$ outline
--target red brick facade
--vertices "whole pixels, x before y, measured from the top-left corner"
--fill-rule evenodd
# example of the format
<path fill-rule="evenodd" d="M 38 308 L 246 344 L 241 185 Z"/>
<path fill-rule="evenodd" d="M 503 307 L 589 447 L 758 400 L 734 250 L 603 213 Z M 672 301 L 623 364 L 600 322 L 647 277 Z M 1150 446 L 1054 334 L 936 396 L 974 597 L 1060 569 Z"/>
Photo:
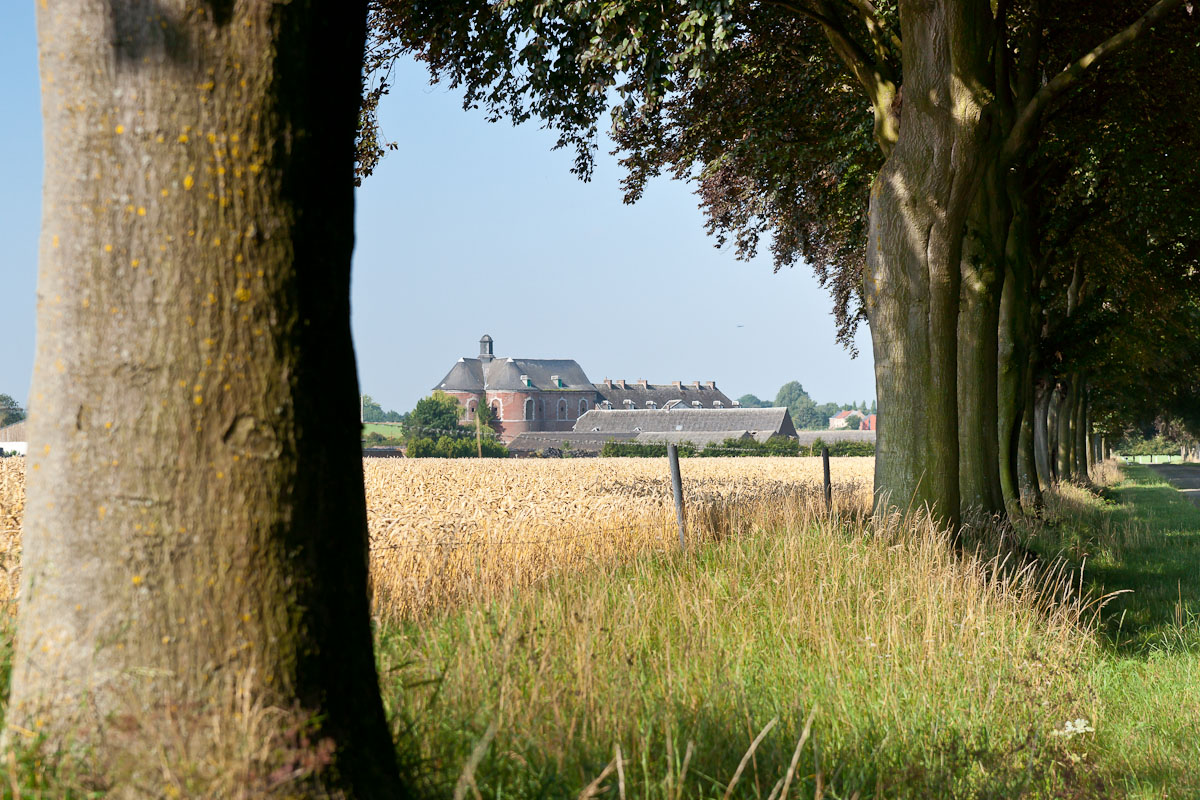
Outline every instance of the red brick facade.
<path fill-rule="evenodd" d="M 506 444 L 522 432 L 572 431 L 577 420 L 584 413 L 597 407 L 599 396 L 597 392 L 568 390 L 550 391 L 531 389 L 527 391 L 486 391 L 487 402 L 493 409 L 491 426 Z M 483 399 L 483 393 L 459 391 L 445 391 L 468 409 L 463 419 L 463 425 L 472 425 L 475 419 L 474 410 Z"/>

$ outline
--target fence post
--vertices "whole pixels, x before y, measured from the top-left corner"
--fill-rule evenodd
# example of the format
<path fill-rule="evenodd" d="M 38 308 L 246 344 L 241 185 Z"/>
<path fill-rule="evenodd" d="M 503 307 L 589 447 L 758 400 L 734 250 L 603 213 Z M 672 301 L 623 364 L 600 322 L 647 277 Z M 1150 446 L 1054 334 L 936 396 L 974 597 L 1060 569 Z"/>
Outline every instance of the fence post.
<path fill-rule="evenodd" d="M 677 444 L 667 444 L 667 453 L 670 466 L 672 483 L 681 550 L 686 550 L 686 526 L 681 477 Z"/>
<path fill-rule="evenodd" d="M 823 465 L 823 481 L 824 495 L 827 511 L 832 511 L 832 493 L 829 454 L 829 448 L 823 445 L 821 454 Z"/>

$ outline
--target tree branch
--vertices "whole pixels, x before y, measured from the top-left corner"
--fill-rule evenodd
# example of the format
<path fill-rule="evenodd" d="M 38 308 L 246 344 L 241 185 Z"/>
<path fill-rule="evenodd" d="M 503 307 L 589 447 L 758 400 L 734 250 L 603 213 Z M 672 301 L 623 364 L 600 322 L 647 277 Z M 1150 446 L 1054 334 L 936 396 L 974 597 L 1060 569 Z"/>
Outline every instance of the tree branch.
<path fill-rule="evenodd" d="M 879 59 L 884 62 L 889 56 L 888 47 L 892 50 L 890 54 L 902 58 L 903 50 L 901 39 L 887 27 L 875 6 L 868 0 L 846 0 L 861 16 L 876 46 Z"/>
<path fill-rule="evenodd" d="M 1076 61 L 1069 65 L 1043 86 L 1022 109 L 1004 144 L 1001 155 L 1003 165 L 1011 164 L 1023 151 L 1037 131 L 1042 113 L 1049 104 L 1075 85 L 1081 77 L 1107 59 L 1142 38 L 1151 27 L 1176 8 L 1188 0 L 1158 0 L 1147 12 L 1126 28 L 1103 42 Z"/>

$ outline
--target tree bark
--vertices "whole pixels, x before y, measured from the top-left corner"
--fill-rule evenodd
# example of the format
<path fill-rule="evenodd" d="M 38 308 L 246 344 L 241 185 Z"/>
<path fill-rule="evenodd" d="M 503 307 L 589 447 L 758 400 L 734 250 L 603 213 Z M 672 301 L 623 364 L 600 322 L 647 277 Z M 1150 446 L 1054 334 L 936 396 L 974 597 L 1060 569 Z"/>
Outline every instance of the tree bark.
<path fill-rule="evenodd" d="M 1033 452 L 1037 477 L 1042 487 L 1050 487 L 1054 482 L 1051 436 L 1054 429 L 1050 424 L 1050 414 L 1054 392 L 1051 383 L 1043 378 L 1036 382 L 1034 389 Z"/>
<path fill-rule="evenodd" d="M 870 199 L 865 295 L 873 342 L 880 418 L 875 479 L 877 509 L 927 507 L 952 524 L 959 519 L 957 369 L 957 330 L 963 225 L 975 190 L 984 135 L 982 109 L 986 94 L 978 79 L 987 72 L 989 3 L 935 0 L 925 3 L 902 2 L 900 11 L 904 56 L 904 101 L 897 141 L 873 185 Z"/>
<path fill-rule="evenodd" d="M 1086 376 L 1081 374 L 1077 378 L 1075 382 L 1076 388 L 1073 421 L 1074 443 L 1073 448 L 1074 470 L 1078 481 L 1084 484 L 1090 483 L 1090 465 L 1088 457 L 1088 418 L 1087 410 L 1088 402 L 1087 393 Z"/>
<path fill-rule="evenodd" d="M 1075 439 L 1073 429 L 1077 386 L 1074 374 L 1060 383 L 1059 401 L 1056 415 L 1057 427 L 1057 481 L 1062 482 L 1073 480 L 1074 472 L 1074 458 L 1073 453 Z"/>
<path fill-rule="evenodd" d="M 958 401 L 959 405 L 960 503 L 964 513 L 970 508 L 991 515 L 1005 515 L 1005 506 L 1001 470 L 998 423 L 998 368 L 1011 364 L 1011 349 L 1001 352 L 999 334 L 1001 302 L 1003 244 L 1008 228 L 1007 206 L 990 167 L 980 190 L 976 195 L 966 227 L 961 264 L 961 300 L 958 331 Z"/>
<path fill-rule="evenodd" d="M 46 157 L 36 362 L 33 379 L 21 597 L 8 723 L 8 741 L 24 742 L 21 730 L 35 730 L 83 762 L 91 782 L 121 796 L 158 796 L 176 775 L 188 777 L 187 794 L 217 796 L 235 788 L 252 794 L 402 796 L 374 665 L 367 590 L 367 545 L 355 366 L 349 326 L 349 275 L 353 238 L 353 162 L 365 25 L 365 3 L 80 2 L 41 4 L 38 14 Z"/>

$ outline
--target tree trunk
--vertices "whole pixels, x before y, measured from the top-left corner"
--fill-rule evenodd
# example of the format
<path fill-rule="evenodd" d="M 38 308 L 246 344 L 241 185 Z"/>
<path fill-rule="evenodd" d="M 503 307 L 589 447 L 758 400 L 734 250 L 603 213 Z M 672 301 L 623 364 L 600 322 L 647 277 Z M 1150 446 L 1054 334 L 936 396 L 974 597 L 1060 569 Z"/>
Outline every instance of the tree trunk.
<path fill-rule="evenodd" d="M 996 244 L 1007 234 L 1008 221 L 991 169 L 976 197 L 966 226 L 961 263 L 961 299 L 958 329 L 958 369 L 960 504 L 965 514 L 969 508 L 991 515 L 1003 515 L 1005 498 L 1002 487 L 998 424 L 998 365 L 1011 364 L 1011 347 L 1001 354 L 999 334 L 1002 276 L 997 268 L 1003 247 Z"/>
<path fill-rule="evenodd" d="M 374 666 L 367 591 L 367 539 L 358 419 L 357 380 L 349 326 L 349 276 L 353 237 L 353 163 L 365 26 L 365 3 L 112 3 L 43 4 L 38 14 L 46 157 L 36 364 L 33 379 L 21 597 L 8 722 L 10 742 L 28 728 L 82 760 L 89 781 L 121 796 L 156 796 L 171 788 L 195 796 L 242 794 L 397 796 L 402 794 Z"/>
<path fill-rule="evenodd" d="M 957 372 L 957 325 L 963 225 L 972 200 L 983 141 L 982 107 L 986 97 L 977 77 L 986 74 L 990 9 L 988 2 L 936 0 L 925 3 L 902 2 L 900 12 L 904 52 L 904 101 L 897 142 L 874 183 L 870 200 L 865 297 L 873 344 L 880 418 L 876 464 L 876 508 L 928 506 L 949 523 L 956 523 L 959 516 Z"/>
<path fill-rule="evenodd" d="M 1042 487 L 1050 487 L 1054 482 L 1051 435 L 1054 429 L 1050 424 L 1050 416 L 1054 391 L 1049 381 L 1043 379 L 1037 381 L 1034 390 L 1033 447 L 1036 474 Z"/>
<path fill-rule="evenodd" d="M 1074 442 L 1073 427 L 1076 387 L 1074 375 L 1060 383 L 1056 416 L 1057 426 L 1057 481 L 1062 482 L 1073 480 L 1073 448 Z"/>
<path fill-rule="evenodd" d="M 1079 375 L 1074 382 L 1075 390 L 1075 404 L 1073 418 L 1074 443 L 1073 448 L 1073 466 L 1078 482 L 1085 484 L 1090 483 L 1090 473 L 1088 457 L 1088 432 L 1087 409 L 1088 405 L 1086 379 L 1085 375 Z"/>

